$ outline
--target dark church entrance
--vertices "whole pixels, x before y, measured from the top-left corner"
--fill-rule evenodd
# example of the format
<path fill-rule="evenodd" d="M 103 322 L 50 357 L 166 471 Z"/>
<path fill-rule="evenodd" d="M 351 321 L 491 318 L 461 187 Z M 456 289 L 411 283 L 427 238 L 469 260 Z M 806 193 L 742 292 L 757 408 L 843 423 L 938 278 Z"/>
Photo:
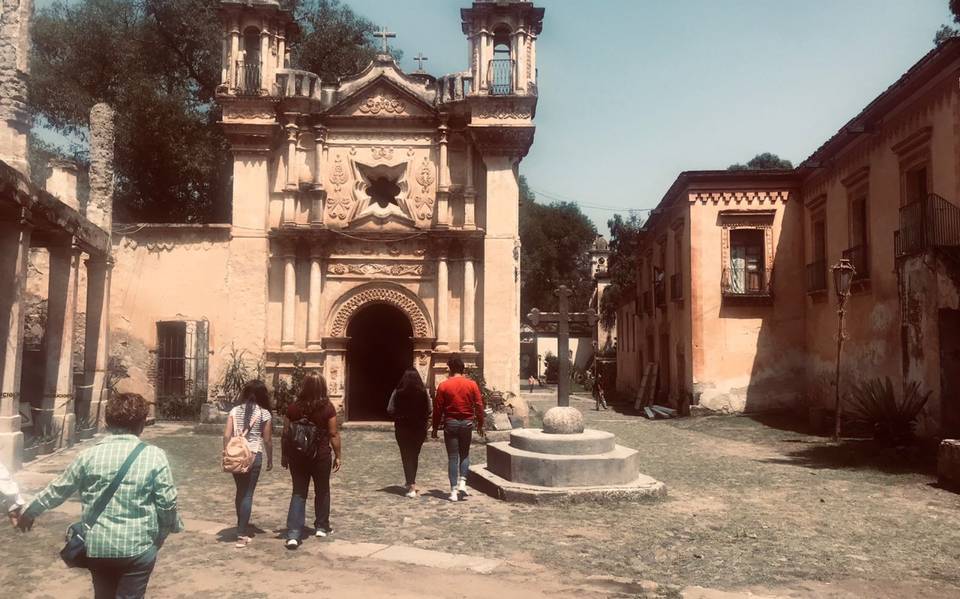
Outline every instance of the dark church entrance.
<path fill-rule="evenodd" d="M 372 304 L 362 309 L 353 316 L 347 328 L 348 343 L 347 362 L 348 382 L 346 402 L 347 418 L 352 421 L 363 420 L 389 420 L 386 409 L 390 395 L 406 367 L 412 364 L 413 356 L 412 327 L 407 317 L 401 310 L 386 304 Z"/>

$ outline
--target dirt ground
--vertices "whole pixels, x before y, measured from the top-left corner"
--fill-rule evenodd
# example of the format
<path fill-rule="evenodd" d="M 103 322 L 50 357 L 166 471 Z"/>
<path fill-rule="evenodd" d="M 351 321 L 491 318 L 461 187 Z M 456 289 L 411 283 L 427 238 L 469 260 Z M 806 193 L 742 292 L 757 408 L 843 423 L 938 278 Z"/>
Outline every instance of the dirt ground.
<path fill-rule="evenodd" d="M 248 550 L 233 549 L 233 482 L 218 469 L 219 438 L 194 434 L 189 427 L 163 424 L 151 428 L 145 436 L 169 454 L 189 531 L 168 540 L 151 583 L 150 597 L 281 597 L 319 594 L 335 597 L 679 597 L 717 599 L 728 597 L 960 597 L 960 496 L 937 488 L 926 456 L 913 452 L 882 451 L 868 443 L 851 441 L 838 445 L 793 429 L 788 419 L 713 417 L 653 422 L 614 411 L 594 412 L 590 403 L 574 401 L 592 427 L 615 432 L 620 443 L 641 451 L 643 472 L 666 483 L 670 498 L 660 502 L 534 506 L 505 503 L 474 493 L 463 503 L 445 502 L 445 457 L 440 442 L 427 442 L 421 458 L 420 485 L 429 492 L 417 501 L 399 495 L 402 473 L 392 433 L 354 430 L 344 431 L 344 469 L 334 477 L 332 520 L 336 538 L 356 543 L 381 543 L 503 560 L 490 575 L 332 555 L 322 550 L 324 541 L 308 541 L 298 552 L 283 551 L 280 539 L 289 498 L 289 474 L 278 467 L 263 474 L 255 499 L 253 522 L 260 530 Z M 90 596 L 83 572 L 70 572 L 56 559 L 63 529 L 75 518 L 69 509 L 44 515 L 29 537 L 0 528 L 0 583 L 4 596 L 71 598 Z M 25 486 L 36 491 L 72 458 L 72 451 L 32 465 L 21 477 Z M 475 461 L 484 459 L 482 447 L 476 449 Z"/>

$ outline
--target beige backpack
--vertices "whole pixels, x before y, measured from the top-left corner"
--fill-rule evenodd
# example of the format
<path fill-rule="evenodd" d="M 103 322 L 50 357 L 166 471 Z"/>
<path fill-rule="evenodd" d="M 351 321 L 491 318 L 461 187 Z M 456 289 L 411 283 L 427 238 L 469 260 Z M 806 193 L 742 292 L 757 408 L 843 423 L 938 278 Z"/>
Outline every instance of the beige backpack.
<path fill-rule="evenodd" d="M 239 474 L 248 472 L 252 465 L 255 458 L 255 454 L 251 450 L 245 436 L 252 430 L 252 424 L 240 435 L 234 435 L 228 442 L 223 451 L 222 458 L 222 468 L 224 472 L 235 473 Z M 236 420 L 234 419 L 233 426 L 236 432 Z"/>

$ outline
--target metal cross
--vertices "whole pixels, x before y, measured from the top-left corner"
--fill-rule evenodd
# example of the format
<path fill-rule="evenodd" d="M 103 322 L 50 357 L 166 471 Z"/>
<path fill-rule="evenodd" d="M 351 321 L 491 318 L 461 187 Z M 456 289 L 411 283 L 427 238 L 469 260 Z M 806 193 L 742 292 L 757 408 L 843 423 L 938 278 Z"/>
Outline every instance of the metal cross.
<path fill-rule="evenodd" d="M 382 38 L 383 48 L 383 53 L 386 54 L 388 53 L 388 44 L 387 42 L 388 38 L 396 38 L 396 32 L 389 32 L 387 27 L 382 26 L 379 30 L 373 33 L 373 36 Z"/>
<path fill-rule="evenodd" d="M 569 362 L 569 322 L 586 322 L 592 327 L 596 325 L 598 318 L 596 311 L 591 308 L 581 313 L 569 313 L 569 298 L 573 293 L 568 287 L 561 285 L 555 292 L 558 298 L 558 305 L 559 311 L 555 313 L 543 313 L 534 307 L 526 317 L 535 327 L 541 322 L 558 322 L 558 351 L 559 357 L 558 398 L 558 406 L 569 406 L 569 389 L 570 385 Z"/>
<path fill-rule="evenodd" d="M 427 56 L 423 56 L 422 52 L 419 52 L 416 57 L 412 58 L 418 62 L 418 71 L 423 71 L 423 61 L 425 61 L 429 60 Z"/>

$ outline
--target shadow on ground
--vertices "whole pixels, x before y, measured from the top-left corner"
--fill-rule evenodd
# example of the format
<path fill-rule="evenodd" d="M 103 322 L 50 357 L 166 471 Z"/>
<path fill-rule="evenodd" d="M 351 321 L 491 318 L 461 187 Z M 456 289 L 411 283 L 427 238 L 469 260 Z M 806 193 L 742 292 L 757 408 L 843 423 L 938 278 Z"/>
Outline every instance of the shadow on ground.
<path fill-rule="evenodd" d="M 817 443 L 788 453 L 782 458 L 760 460 L 769 463 L 794 465 L 815 469 L 836 469 L 847 470 L 870 469 L 889 474 L 917 474 L 936 475 L 936 445 L 924 444 L 908 447 L 884 447 L 871 440 L 861 440 L 847 439 L 838 444 L 828 443 Z"/>

